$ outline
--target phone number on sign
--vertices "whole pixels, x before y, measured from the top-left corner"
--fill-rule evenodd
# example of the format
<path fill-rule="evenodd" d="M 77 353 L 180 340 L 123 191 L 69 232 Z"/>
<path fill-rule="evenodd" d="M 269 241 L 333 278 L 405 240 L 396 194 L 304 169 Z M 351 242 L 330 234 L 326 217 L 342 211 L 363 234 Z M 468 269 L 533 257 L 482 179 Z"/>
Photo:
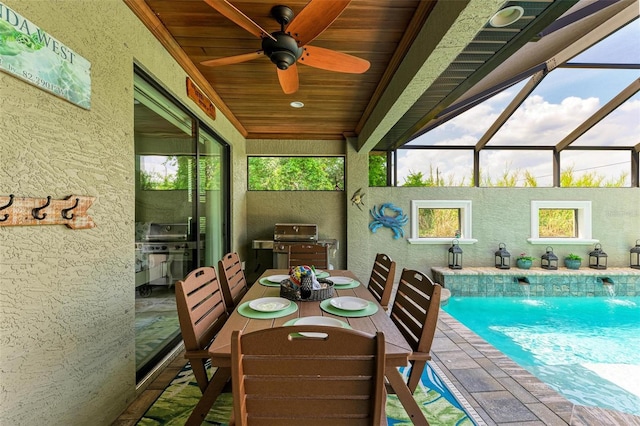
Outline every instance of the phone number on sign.
<path fill-rule="evenodd" d="M 24 78 L 38 86 L 55 93 L 61 94 L 63 92 L 60 86 L 55 85 L 48 81 L 42 78 L 27 71 L 23 71 L 22 74 Z"/>

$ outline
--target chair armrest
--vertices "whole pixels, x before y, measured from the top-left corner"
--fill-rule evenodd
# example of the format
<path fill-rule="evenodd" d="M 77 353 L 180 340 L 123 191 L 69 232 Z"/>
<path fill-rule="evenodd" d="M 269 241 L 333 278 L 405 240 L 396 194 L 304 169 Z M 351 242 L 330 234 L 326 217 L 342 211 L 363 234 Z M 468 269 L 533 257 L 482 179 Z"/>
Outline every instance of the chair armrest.
<path fill-rule="evenodd" d="M 427 361 L 431 360 L 431 357 L 429 353 L 421 352 L 414 352 L 407 358 L 411 361 Z"/>
<path fill-rule="evenodd" d="M 186 351 L 184 357 L 188 359 L 206 359 L 211 358 L 207 349 L 203 349 L 205 350 L 200 350 Z"/>

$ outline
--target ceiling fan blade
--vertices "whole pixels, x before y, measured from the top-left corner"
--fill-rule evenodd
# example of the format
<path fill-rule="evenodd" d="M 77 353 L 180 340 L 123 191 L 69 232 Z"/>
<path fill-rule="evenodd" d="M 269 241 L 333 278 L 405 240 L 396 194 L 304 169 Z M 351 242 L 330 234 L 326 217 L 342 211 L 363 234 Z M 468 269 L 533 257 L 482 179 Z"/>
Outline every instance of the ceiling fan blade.
<path fill-rule="evenodd" d="M 312 46 L 305 46 L 303 54 L 297 61 L 309 66 L 321 69 L 338 72 L 360 74 L 365 72 L 369 69 L 370 65 L 369 61 L 344 53 L 328 49 Z"/>
<path fill-rule="evenodd" d="M 252 60 L 257 58 L 263 55 L 263 51 L 258 51 L 245 54 L 238 55 L 211 60 L 207 60 L 200 62 L 201 65 L 212 67 L 241 63 Z"/>
<path fill-rule="evenodd" d="M 293 20 L 286 29 L 297 41 L 299 46 L 304 46 L 313 40 L 332 24 L 334 20 L 338 17 L 349 4 L 352 0 L 311 0 Z"/>
<path fill-rule="evenodd" d="M 277 69 L 277 73 L 280 84 L 282 89 L 285 94 L 291 94 L 295 93 L 298 89 L 299 85 L 299 79 L 298 74 L 297 67 L 294 63 L 285 70 Z"/>
<path fill-rule="evenodd" d="M 262 28 L 238 9 L 226 0 L 203 0 L 221 14 L 241 27 L 260 38 L 269 37 L 275 41 L 276 39 L 268 32 Z"/>

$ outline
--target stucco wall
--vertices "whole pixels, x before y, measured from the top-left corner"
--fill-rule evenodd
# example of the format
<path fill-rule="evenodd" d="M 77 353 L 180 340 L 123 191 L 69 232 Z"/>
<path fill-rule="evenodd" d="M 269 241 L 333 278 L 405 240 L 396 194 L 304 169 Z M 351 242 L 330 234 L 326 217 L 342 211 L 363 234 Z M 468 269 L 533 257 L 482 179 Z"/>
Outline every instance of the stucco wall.
<path fill-rule="evenodd" d="M 538 258 L 544 253 L 547 245 L 552 246 L 555 254 L 561 259 L 570 252 L 581 254 L 585 265 L 588 261 L 588 253 L 594 249 L 593 244 L 580 245 L 572 244 L 532 244 L 527 241 L 530 234 L 531 200 L 590 200 L 592 204 L 592 237 L 599 240 L 603 249 L 608 255 L 608 266 L 626 267 L 629 263 L 629 250 L 640 236 L 640 189 L 636 188 L 471 188 L 467 187 L 427 188 L 368 188 L 366 200 L 368 210 L 383 203 L 391 203 L 403 209 L 405 214 L 411 218 L 411 200 L 471 200 L 473 213 L 473 238 L 479 241 L 473 245 L 460 245 L 463 250 L 463 266 L 493 266 L 499 243 L 504 242 L 513 259 L 522 252 Z M 397 261 L 397 280 L 403 268 L 417 269 L 431 275 L 431 267 L 447 265 L 449 244 L 435 245 L 423 245 L 409 244 L 406 238 L 410 236 L 410 222 L 404 227 L 405 239 L 393 239 L 393 232 L 387 228 L 381 228 L 374 234 L 366 228 L 371 220 L 370 214 L 364 221 L 363 214 L 351 208 L 348 212 L 350 217 L 349 248 L 358 247 L 358 251 L 349 249 L 348 264 L 361 278 L 368 278 L 376 252 L 383 251 Z M 393 212 L 387 211 L 387 215 L 394 216 Z"/>
<path fill-rule="evenodd" d="M 91 110 L 87 111 L 0 71 L 0 194 L 21 197 L 44 197 L 63 198 L 73 193 L 98 197 L 89 212 L 98 227 L 88 230 L 72 230 L 60 225 L 46 226 L 0 227 L 0 425 L 106 425 L 111 423 L 135 397 L 134 287 L 134 168 L 133 113 L 133 63 L 137 63 L 204 120 L 234 147 L 234 241 L 236 245 L 244 232 L 244 140 L 220 113 L 215 121 L 208 120 L 185 95 L 185 74 L 121 0 L 62 0 L 53 2 L 37 0 L 2 0 L 4 4 L 43 29 L 91 62 Z"/>
<path fill-rule="evenodd" d="M 331 261 L 335 269 L 346 268 L 346 223 L 344 219 L 346 214 L 346 193 L 341 191 L 248 191 L 247 196 L 247 228 L 246 239 L 243 245 L 246 249 L 247 275 L 248 280 L 255 279 L 266 268 L 272 267 L 272 251 L 268 250 L 252 251 L 251 240 L 262 239 L 272 240 L 275 223 L 313 223 L 318 225 L 319 239 L 338 239 L 338 249 Z M 328 156 L 345 154 L 345 141 L 325 141 L 309 140 L 305 141 L 271 140 L 247 140 L 247 155 L 263 155 L 290 156 L 307 155 Z"/>

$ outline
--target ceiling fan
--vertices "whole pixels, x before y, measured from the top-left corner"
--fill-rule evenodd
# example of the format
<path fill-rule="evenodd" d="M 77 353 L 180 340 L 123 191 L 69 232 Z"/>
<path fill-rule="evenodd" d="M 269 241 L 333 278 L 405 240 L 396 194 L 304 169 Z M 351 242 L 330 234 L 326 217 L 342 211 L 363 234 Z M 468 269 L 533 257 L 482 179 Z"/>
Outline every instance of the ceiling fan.
<path fill-rule="evenodd" d="M 280 85 L 285 94 L 295 93 L 299 86 L 298 72 L 296 62 L 313 67 L 331 71 L 360 74 L 366 72 L 371 64 L 363 59 L 347 54 L 328 49 L 308 45 L 332 24 L 352 0 L 311 0 L 295 18 L 292 9 L 283 5 L 274 6 L 271 10 L 271 15 L 281 26 L 280 30 L 270 33 L 265 30 L 226 0 L 203 0 L 224 16 L 251 33 L 262 39 L 261 49 L 254 52 L 223 58 L 203 61 L 202 65 L 214 67 L 239 63 L 249 61 L 265 55 L 277 66 L 277 73 Z"/>

